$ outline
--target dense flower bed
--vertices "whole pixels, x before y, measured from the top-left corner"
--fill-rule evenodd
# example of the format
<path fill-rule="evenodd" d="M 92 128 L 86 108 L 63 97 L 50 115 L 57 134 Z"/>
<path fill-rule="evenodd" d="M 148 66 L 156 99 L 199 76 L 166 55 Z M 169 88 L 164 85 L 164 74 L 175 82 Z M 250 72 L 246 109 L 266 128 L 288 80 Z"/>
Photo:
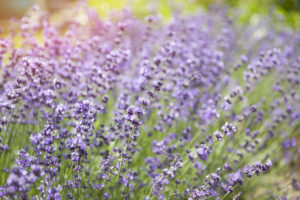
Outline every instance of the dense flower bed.
<path fill-rule="evenodd" d="M 106 20 L 101 20 L 93 10 L 82 6 L 74 9 L 72 18 L 61 19 L 59 23 L 51 23 L 48 15 L 38 11 L 37 7 L 19 21 L 13 21 L 9 35 L 0 39 L 0 112 L 1 116 L 0 157 L 0 197 L 7 199 L 217 199 L 277 199 L 296 198 L 300 188 L 299 176 L 300 92 L 300 37 L 299 30 L 293 30 L 285 26 L 274 16 L 269 16 L 252 25 L 241 25 L 235 22 L 235 16 L 230 17 L 225 9 L 217 8 L 191 16 L 175 15 L 172 23 L 165 25 L 157 15 L 149 16 L 144 20 L 137 19 L 127 11 L 116 13 Z"/>

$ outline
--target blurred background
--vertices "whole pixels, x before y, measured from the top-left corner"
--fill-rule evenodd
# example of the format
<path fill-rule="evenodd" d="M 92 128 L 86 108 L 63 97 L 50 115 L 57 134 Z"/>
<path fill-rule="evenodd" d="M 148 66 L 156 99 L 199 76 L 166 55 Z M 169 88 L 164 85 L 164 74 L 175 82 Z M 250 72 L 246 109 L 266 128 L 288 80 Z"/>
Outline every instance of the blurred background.
<path fill-rule="evenodd" d="M 242 23 L 248 23 L 254 15 L 256 17 L 262 17 L 271 13 L 282 16 L 281 18 L 288 24 L 293 27 L 300 27 L 300 0 L 87 0 L 88 4 L 96 9 L 101 17 L 105 18 L 110 12 L 121 10 L 125 8 L 130 8 L 136 16 L 143 18 L 145 16 L 154 13 L 160 13 L 165 21 L 169 20 L 172 16 L 172 12 L 181 12 L 187 14 L 196 12 L 200 9 L 207 9 L 213 5 L 224 5 L 230 9 L 240 11 L 240 16 L 238 20 Z M 71 8 L 78 0 L 0 0 L 0 26 L 2 30 L 6 30 L 10 20 L 12 17 L 19 18 L 26 14 L 31 7 L 36 3 L 43 10 L 51 13 L 51 15 L 61 16 L 65 13 L 67 9 Z"/>

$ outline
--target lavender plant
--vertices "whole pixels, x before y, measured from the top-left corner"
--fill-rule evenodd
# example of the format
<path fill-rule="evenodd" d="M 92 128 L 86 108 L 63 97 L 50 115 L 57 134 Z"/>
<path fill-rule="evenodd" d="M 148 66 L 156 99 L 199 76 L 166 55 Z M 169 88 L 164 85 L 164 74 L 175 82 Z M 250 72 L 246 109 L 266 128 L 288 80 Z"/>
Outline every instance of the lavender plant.
<path fill-rule="evenodd" d="M 12 20 L 10 33 L 5 37 L 0 38 L 0 118 L 0 198 L 7 199 L 163 199 L 299 199 L 300 184 L 299 173 L 300 96 L 299 92 L 300 48 L 300 30 L 293 30 L 276 20 L 276 16 L 269 16 L 254 25 L 241 25 L 223 8 L 215 8 L 192 16 L 176 15 L 171 23 L 166 25 L 159 16 L 152 15 L 143 20 L 136 18 L 128 10 L 113 14 L 106 20 L 100 19 L 95 11 L 84 4 L 79 4 L 72 12 L 72 18 L 66 18 L 59 22 L 52 22 L 49 14 L 40 11 L 36 7 L 20 20 Z M 78 18 L 83 15 L 88 19 L 85 23 Z"/>

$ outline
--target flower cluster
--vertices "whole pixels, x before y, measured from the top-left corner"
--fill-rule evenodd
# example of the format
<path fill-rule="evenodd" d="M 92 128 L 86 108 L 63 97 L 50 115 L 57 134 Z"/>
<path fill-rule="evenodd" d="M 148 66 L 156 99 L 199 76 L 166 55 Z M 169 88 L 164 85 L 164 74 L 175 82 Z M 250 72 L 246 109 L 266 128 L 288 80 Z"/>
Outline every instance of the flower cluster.
<path fill-rule="evenodd" d="M 299 143 L 300 103 L 300 38 L 299 30 L 291 30 L 280 22 L 273 24 L 275 16 L 271 16 L 249 25 L 239 25 L 225 8 L 215 7 L 193 16 L 176 15 L 168 25 L 157 15 L 152 15 L 143 20 L 136 17 L 128 10 L 113 14 L 103 21 L 95 11 L 80 0 L 72 12 L 72 17 L 53 23 L 50 15 L 41 11 L 36 7 L 20 20 L 13 20 L 9 34 L 0 39 L 0 199 L 161 199 L 237 199 L 284 198 L 288 192 L 290 198 L 296 198 L 300 183 L 295 174 L 300 173 L 292 166 L 299 166 L 300 148 Z M 277 188 L 282 182 L 290 182 L 290 187 Z M 87 20 L 79 20 L 83 15 Z"/>

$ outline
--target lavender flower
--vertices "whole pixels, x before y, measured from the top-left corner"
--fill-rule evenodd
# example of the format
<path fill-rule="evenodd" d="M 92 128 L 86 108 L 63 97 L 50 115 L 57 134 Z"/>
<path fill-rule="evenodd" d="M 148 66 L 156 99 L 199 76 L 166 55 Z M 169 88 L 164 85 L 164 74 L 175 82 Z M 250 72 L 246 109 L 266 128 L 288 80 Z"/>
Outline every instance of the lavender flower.
<path fill-rule="evenodd" d="M 237 129 L 235 125 L 233 124 L 231 124 L 227 122 L 221 127 L 223 128 L 221 128 L 225 135 L 229 136 L 233 136 L 234 134 L 235 132 L 236 134 Z"/>
<path fill-rule="evenodd" d="M 294 176 L 300 153 L 298 137 L 300 120 L 299 100 L 300 46 L 299 28 L 292 29 L 287 27 L 277 14 L 261 17 L 253 23 L 241 24 L 232 19 L 244 18 L 242 14 L 234 9 L 211 5 L 207 10 L 190 15 L 184 15 L 176 9 L 176 3 L 169 8 L 176 11 L 168 24 L 153 9 L 145 20 L 138 18 L 129 8 L 111 13 L 104 19 L 84 1 L 78 1 L 68 16 L 52 22 L 52 15 L 40 10 L 36 6 L 20 19 L 11 20 L 11 31 L 0 36 L 0 198 L 9 199 L 199 199 L 249 198 L 249 193 L 257 198 L 286 198 L 285 193 L 292 195 L 299 190 L 299 181 Z M 292 187 L 281 189 L 283 173 L 284 180 L 291 179 Z"/>

